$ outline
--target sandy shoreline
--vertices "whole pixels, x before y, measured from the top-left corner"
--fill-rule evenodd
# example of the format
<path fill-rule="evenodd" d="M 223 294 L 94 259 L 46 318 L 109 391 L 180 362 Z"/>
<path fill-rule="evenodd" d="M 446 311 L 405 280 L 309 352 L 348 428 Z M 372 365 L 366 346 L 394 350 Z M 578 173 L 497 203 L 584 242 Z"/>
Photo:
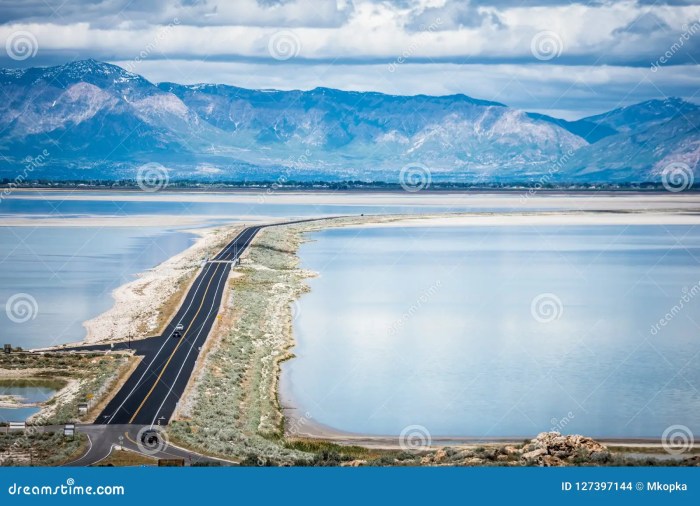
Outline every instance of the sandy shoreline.
<path fill-rule="evenodd" d="M 622 226 L 659 225 L 700 225 L 700 214 L 689 213 L 681 209 L 670 209 L 663 212 L 615 212 L 581 211 L 525 213 L 463 213 L 447 216 L 442 215 L 408 216 L 387 216 L 382 220 L 366 217 L 309 224 L 298 233 L 304 238 L 308 233 L 330 227 L 358 228 L 429 227 L 484 226 L 578 226 L 599 225 Z M 321 440 L 343 445 L 358 445 L 364 447 L 391 450 L 401 449 L 400 436 L 361 434 L 343 431 L 323 424 L 313 419 L 310 413 L 296 405 L 289 384 L 283 389 L 278 380 L 278 394 L 285 421 L 285 438 Z M 518 443 L 536 436 L 532 434 L 528 436 L 503 436 L 485 437 L 439 436 L 432 437 L 431 447 L 462 446 L 471 446 L 485 443 L 500 444 Z M 603 438 L 595 440 L 624 447 L 663 447 L 658 438 Z M 292 335 L 292 353 L 297 339 Z"/>
<path fill-rule="evenodd" d="M 685 192 L 681 193 L 660 192 L 648 193 L 619 193 L 603 192 L 599 193 L 528 191 L 480 192 L 378 192 L 319 191 L 315 192 L 270 190 L 262 188 L 257 190 L 223 192 L 209 191 L 205 193 L 181 191 L 177 192 L 160 191 L 156 193 L 132 192 L 111 192 L 100 194 L 93 191 L 29 190 L 16 191 L 7 199 L 40 200 L 47 198 L 41 193 L 60 194 L 60 200 L 83 201 L 228 203 L 236 203 L 254 206 L 259 204 L 354 205 L 360 206 L 364 205 L 378 207 L 395 205 L 414 206 L 426 206 L 487 208 L 491 206 L 510 207 L 516 210 L 547 208 L 566 210 L 617 210 L 700 209 L 700 193 Z"/>
<path fill-rule="evenodd" d="M 185 250 L 149 270 L 139 274 L 136 280 L 120 286 L 111 293 L 114 303 L 110 309 L 94 318 L 83 323 L 87 333 L 83 343 L 92 343 L 143 338 L 158 332 L 169 315 L 163 314 L 164 306 L 179 291 L 185 292 L 201 266 L 204 259 L 213 255 L 240 231 L 240 226 L 229 226 L 187 231 L 199 235 L 195 243 Z"/>
<path fill-rule="evenodd" d="M 423 217 L 408 217 L 390 222 L 361 224 L 348 226 L 354 228 L 421 227 L 491 226 L 548 226 L 627 225 L 700 225 L 700 213 L 680 212 L 676 210 L 670 210 L 665 212 L 604 212 L 592 211 L 570 212 L 514 213 L 496 213 L 462 214 L 451 216 L 441 216 L 431 215 Z"/>
<path fill-rule="evenodd" d="M 0 215 L 2 219 L 2 227 L 121 227 L 161 227 L 165 228 L 184 227 L 197 227 L 210 223 L 254 223 L 279 221 L 278 217 L 259 215 L 237 215 L 234 219 L 230 216 L 202 215 L 142 215 L 120 216 L 88 215 L 65 217 L 53 217 L 42 215 L 17 215 Z"/>
<path fill-rule="evenodd" d="M 194 230 L 200 237 L 193 246 L 139 276 L 136 280 L 116 289 L 113 294 L 115 302 L 111 309 L 84 324 L 88 331 L 86 342 L 126 340 L 130 334 L 135 338 L 157 330 L 159 312 L 167 299 L 175 292 L 175 287 L 196 273 L 203 259 L 222 246 L 240 230 L 240 226 L 232 226 Z M 661 207 L 652 213 L 636 208 L 631 211 L 604 212 L 594 211 L 487 213 L 364 216 L 317 222 L 291 226 L 302 240 L 307 233 L 330 227 L 396 227 L 503 226 L 632 225 L 700 225 L 700 214 L 694 214 L 683 205 L 675 209 Z M 285 436 L 289 438 L 319 439 L 343 445 L 357 445 L 385 449 L 399 448 L 399 438 L 395 436 L 371 436 L 343 432 L 320 424 L 293 406 L 287 397 L 279 407 L 284 417 Z M 485 443 L 508 443 L 522 441 L 522 437 L 471 438 L 471 437 L 433 437 L 433 446 L 458 446 Z M 659 440 L 622 439 L 605 440 L 623 445 L 654 446 Z M 187 399 L 179 413 L 186 416 L 198 394 L 195 385 L 188 389 Z M 282 315 L 279 324 L 273 324 L 277 331 L 286 330 L 286 315 Z M 293 346 L 296 342 L 289 326 L 289 336 L 277 336 Z M 685 201 L 695 210 L 699 199 L 694 197 Z M 205 353 L 198 369 L 208 362 L 209 353 Z M 281 397 L 280 386 L 276 382 L 276 394 Z M 229 298 L 224 298 L 221 305 L 229 305 Z M 221 346 L 217 339 L 216 347 Z"/>

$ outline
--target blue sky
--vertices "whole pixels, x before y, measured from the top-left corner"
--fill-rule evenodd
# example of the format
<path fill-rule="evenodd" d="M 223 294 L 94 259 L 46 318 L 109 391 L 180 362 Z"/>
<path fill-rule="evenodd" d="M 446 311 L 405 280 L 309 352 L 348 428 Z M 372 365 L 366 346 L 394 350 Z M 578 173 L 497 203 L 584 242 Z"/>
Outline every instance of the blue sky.
<path fill-rule="evenodd" d="M 499 0 L 488 2 L 445 0 L 182 0 L 178 2 L 155 0 L 0 0 L 0 38 L 6 43 L 0 61 L 4 67 L 42 66 L 90 57 L 115 63 L 155 81 L 226 83 L 251 88 L 306 89 L 322 86 L 351 90 L 370 90 L 396 94 L 464 94 L 571 119 L 652 98 L 678 96 L 698 103 L 700 86 L 700 4 L 686 0 L 653 1 L 645 0 L 570 2 L 559 0 Z M 22 41 L 31 49 L 22 54 Z"/>

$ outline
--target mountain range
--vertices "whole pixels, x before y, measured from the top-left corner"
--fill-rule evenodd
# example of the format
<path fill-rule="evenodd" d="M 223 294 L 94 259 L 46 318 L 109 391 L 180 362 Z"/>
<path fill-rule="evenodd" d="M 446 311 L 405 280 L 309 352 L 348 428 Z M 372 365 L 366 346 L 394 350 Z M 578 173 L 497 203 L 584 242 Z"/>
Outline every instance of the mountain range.
<path fill-rule="evenodd" d="M 396 182 L 403 166 L 427 167 L 434 181 L 490 183 L 631 183 L 659 181 L 666 165 L 683 162 L 697 173 L 700 156 L 700 106 L 675 98 L 648 101 L 572 122 L 458 94 L 446 96 L 402 96 L 321 88 L 304 91 L 252 90 L 227 85 L 155 83 L 117 66 L 93 60 L 83 60 L 52 67 L 0 70 L 0 178 L 13 179 L 41 154 L 41 163 L 34 163 L 26 179 L 133 179 L 138 166 L 151 162 L 167 168 L 170 178 L 237 181 L 348 180 Z"/>

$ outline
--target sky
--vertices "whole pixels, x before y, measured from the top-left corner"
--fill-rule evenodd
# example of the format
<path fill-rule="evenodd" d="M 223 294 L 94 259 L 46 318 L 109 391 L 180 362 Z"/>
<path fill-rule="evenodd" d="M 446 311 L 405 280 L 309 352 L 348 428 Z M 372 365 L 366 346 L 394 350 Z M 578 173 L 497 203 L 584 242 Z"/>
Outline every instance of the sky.
<path fill-rule="evenodd" d="M 12 68 L 61 64 L 76 59 L 93 58 L 114 63 L 156 82 L 221 83 L 250 88 L 310 89 L 318 86 L 406 95 L 421 94 L 440 95 L 461 93 L 477 98 L 501 102 L 514 107 L 574 119 L 646 100 L 673 96 L 700 103 L 700 0 L 595 0 L 588 2 L 557 0 L 497 0 L 488 2 L 437 0 L 0 0 L 0 41 L 4 41 L 4 51 L 0 51 L 0 66 Z"/>

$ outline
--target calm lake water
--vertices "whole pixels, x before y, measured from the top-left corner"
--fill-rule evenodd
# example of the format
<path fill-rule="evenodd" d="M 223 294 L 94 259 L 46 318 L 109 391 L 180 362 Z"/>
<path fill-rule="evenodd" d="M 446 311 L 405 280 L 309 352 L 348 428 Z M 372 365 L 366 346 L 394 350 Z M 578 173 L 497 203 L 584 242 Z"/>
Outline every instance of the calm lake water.
<path fill-rule="evenodd" d="M 612 226 L 520 227 L 392 228 L 334 229 L 313 234 L 300 250 L 303 267 L 322 273 L 309 281 L 312 291 L 302 297 L 295 309 L 296 358 L 284 364 L 281 384 L 283 401 L 309 413 L 315 421 L 341 431 L 377 435 L 397 435 L 409 425 L 421 425 L 433 436 L 529 436 L 550 429 L 602 437 L 659 437 L 669 425 L 681 424 L 700 435 L 700 229 L 686 226 Z M 665 326 L 653 326 L 677 305 L 682 304 Z"/>
<path fill-rule="evenodd" d="M 262 189 L 258 192 L 253 191 L 239 194 L 183 194 L 181 199 L 167 200 L 150 199 L 149 197 L 159 197 L 160 193 L 126 192 L 100 192 L 50 191 L 38 192 L 16 191 L 0 201 L 0 218 L 4 215 L 24 215 L 30 217 L 128 216 L 141 215 L 201 216 L 211 223 L 238 221 L 242 217 L 258 216 L 264 219 L 271 217 L 292 219 L 297 218 L 356 214 L 421 213 L 456 212 L 460 211 L 483 212 L 511 211 L 520 209 L 535 210 L 555 210 L 561 208 L 556 204 L 548 203 L 546 199 L 520 202 L 515 206 L 504 196 L 492 196 L 487 206 L 474 201 L 473 196 L 465 194 L 458 205 L 441 205 L 439 199 L 428 199 L 421 205 L 405 205 L 403 197 L 415 197 L 410 193 L 395 193 L 390 204 L 378 195 L 377 204 L 373 204 L 371 199 L 359 199 L 364 204 L 338 204 L 276 203 L 275 192 L 271 195 Z M 205 197 L 211 201 L 197 201 L 197 197 Z M 115 199 L 91 200 L 102 197 L 111 197 Z M 124 198 L 135 198 L 144 200 L 124 200 Z M 365 197 L 369 194 L 360 194 Z"/>
<path fill-rule="evenodd" d="M 193 233 L 145 227 L 135 228 L 115 227 L 0 227 L 0 322 L 3 344 L 7 343 L 27 349 L 83 340 L 85 333 L 82 323 L 109 309 L 113 303 L 111 292 L 119 286 L 133 280 L 135 274 L 151 268 L 187 248 L 196 239 Z M 8 305 L 15 310 L 8 310 Z"/>
<path fill-rule="evenodd" d="M 52 397 L 56 390 L 53 387 L 39 384 L 35 385 L 24 385 L 20 386 L 13 382 L 6 384 L 0 383 L 0 395 L 18 396 L 22 398 L 22 402 L 27 403 L 38 403 L 43 402 Z M 30 407 L 8 408 L 0 408 L 0 422 L 4 423 L 14 421 L 23 421 L 40 411 L 39 407 L 32 406 Z"/>
<path fill-rule="evenodd" d="M 111 292 L 117 287 L 134 279 L 134 275 L 152 267 L 187 248 L 193 241 L 193 235 L 176 230 L 142 227 L 6 227 L 0 226 L 0 310 L 14 295 L 29 294 L 36 302 L 25 303 L 26 296 L 20 300 L 36 317 L 20 323 L 10 320 L 6 311 L 0 311 L 3 342 L 26 348 L 41 347 L 82 340 L 86 334 L 82 323 L 110 308 L 113 303 Z M 498 203 L 502 199 L 494 198 L 495 205 L 487 207 L 474 206 L 467 196 L 460 207 L 435 205 L 402 205 L 399 193 L 395 205 L 353 205 L 275 204 L 263 189 L 258 194 L 251 192 L 244 195 L 248 200 L 244 202 L 232 202 L 230 194 L 205 194 L 212 202 L 187 201 L 202 194 L 173 200 L 150 199 L 161 195 L 138 192 L 99 192 L 51 191 L 39 192 L 17 191 L 0 199 L 0 224 L 3 217 L 56 218 L 71 218 L 87 216 L 197 216 L 202 226 L 250 220 L 249 216 L 288 218 L 370 213 L 412 213 L 466 210 L 481 211 L 512 210 L 510 206 Z M 547 203 L 537 206 L 527 205 L 530 209 L 555 207 Z M 132 201 L 122 200 L 125 196 L 145 199 Z M 93 200 L 109 196 L 114 199 Z"/>

